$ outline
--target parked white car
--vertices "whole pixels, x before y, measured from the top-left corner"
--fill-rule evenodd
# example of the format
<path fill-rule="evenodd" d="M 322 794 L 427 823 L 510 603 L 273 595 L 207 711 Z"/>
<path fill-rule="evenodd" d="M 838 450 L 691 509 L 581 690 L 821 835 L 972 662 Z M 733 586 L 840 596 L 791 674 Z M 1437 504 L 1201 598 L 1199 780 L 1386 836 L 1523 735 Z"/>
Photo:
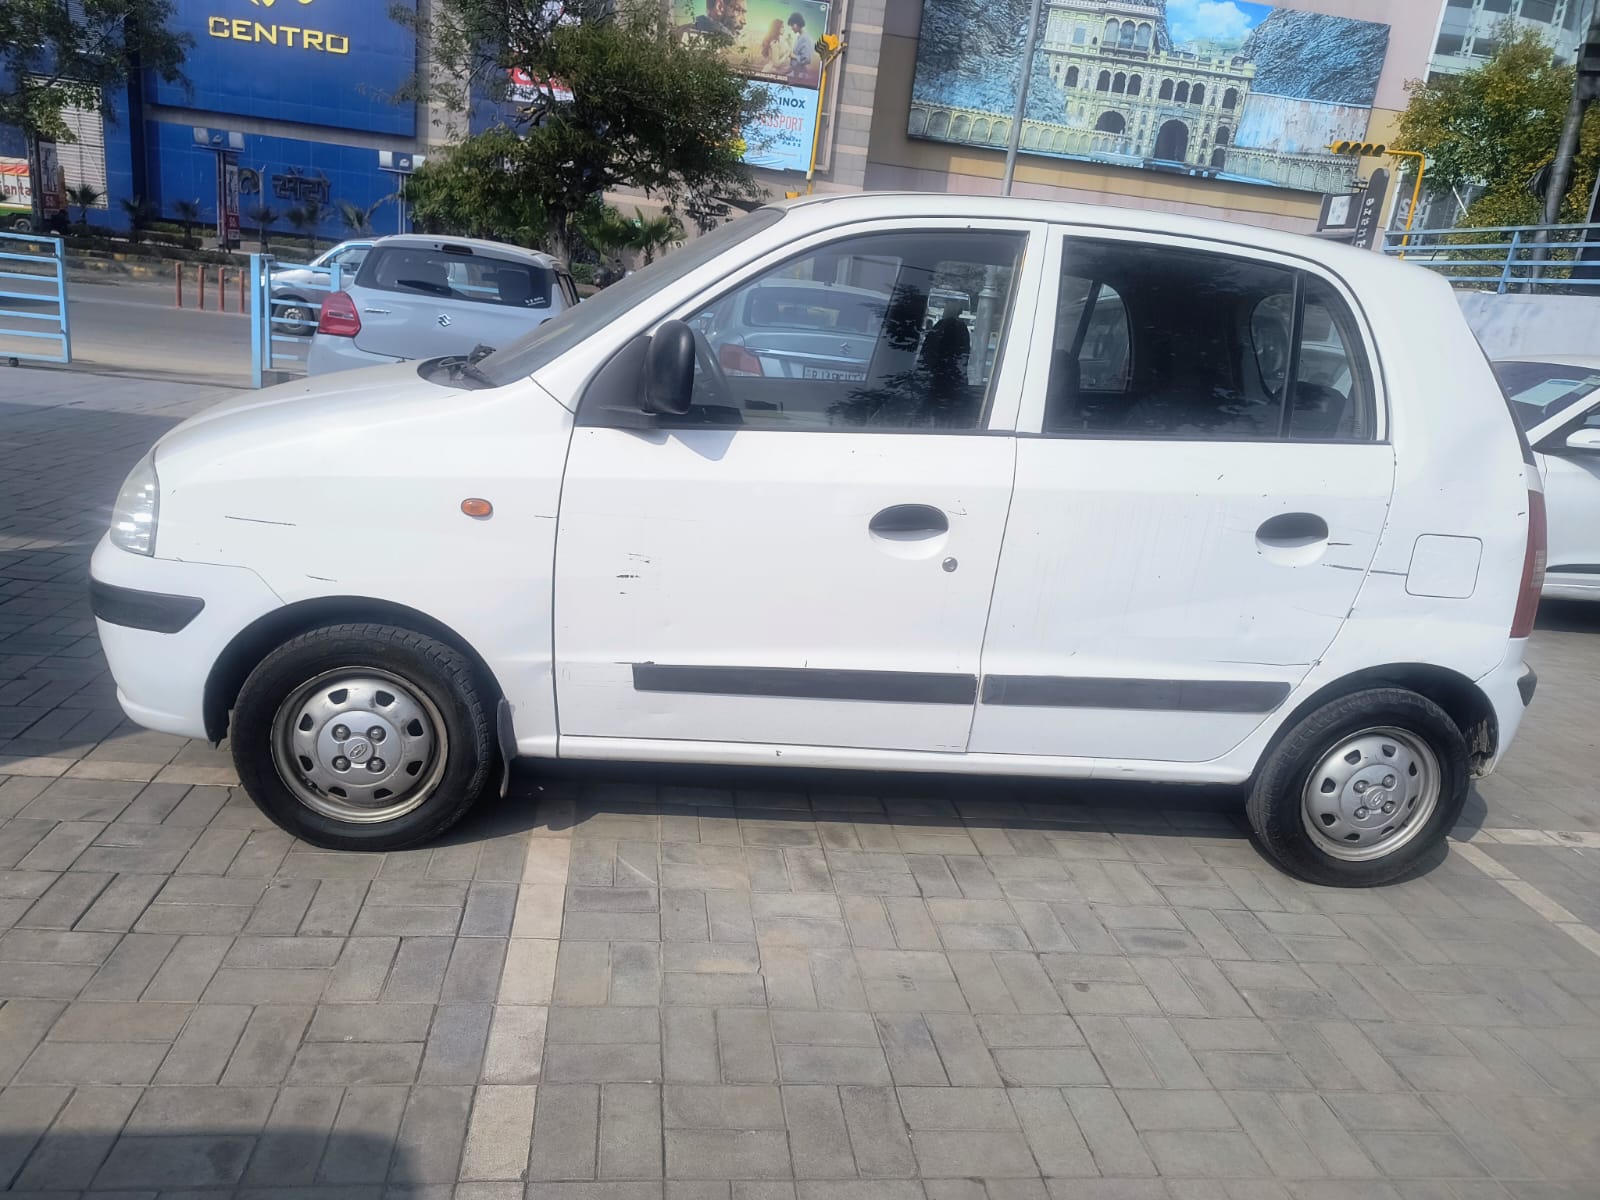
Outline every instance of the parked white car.
<path fill-rule="evenodd" d="M 504 778 L 513 757 L 790 765 L 1249 785 L 1248 813 L 1267 853 L 1301 877 L 1341 886 L 1380 883 L 1411 869 L 1457 822 L 1472 775 L 1490 771 L 1516 733 L 1535 683 L 1522 658 L 1538 600 L 1544 549 L 1540 477 L 1446 282 L 1424 270 L 1310 239 L 1160 214 L 961 196 L 866 194 L 769 207 L 703 237 L 480 361 L 454 357 L 299 382 L 228 401 L 176 427 L 132 470 L 92 564 L 93 610 L 125 711 L 151 729 L 230 742 L 245 788 L 280 826 L 319 846 L 387 850 L 435 837 Z M 876 292 L 869 354 L 841 337 L 837 371 L 732 373 L 706 329 L 728 300 L 783 280 Z M 1000 347 L 992 359 L 925 325 L 927 296 L 981 279 Z"/>
<path fill-rule="evenodd" d="M 1600 357 L 1560 356 L 1538 359 L 1498 361 L 1494 367 L 1528 435 L 1543 479 L 1549 527 L 1549 562 L 1543 593 L 1547 597 L 1600 601 Z"/>

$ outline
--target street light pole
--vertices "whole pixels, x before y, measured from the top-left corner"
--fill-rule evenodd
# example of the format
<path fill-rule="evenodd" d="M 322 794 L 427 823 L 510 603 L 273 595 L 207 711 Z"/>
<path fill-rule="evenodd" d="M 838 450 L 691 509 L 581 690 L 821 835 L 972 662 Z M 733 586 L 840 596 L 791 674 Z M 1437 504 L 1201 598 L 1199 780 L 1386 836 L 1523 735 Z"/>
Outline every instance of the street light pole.
<path fill-rule="evenodd" d="M 1003 178 L 1003 195 L 1010 196 L 1014 180 L 1015 169 L 1025 117 L 1042 5 L 1042 0 L 1033 0 L 1022 60 L 1022 74 L 1010 134 Z"/>

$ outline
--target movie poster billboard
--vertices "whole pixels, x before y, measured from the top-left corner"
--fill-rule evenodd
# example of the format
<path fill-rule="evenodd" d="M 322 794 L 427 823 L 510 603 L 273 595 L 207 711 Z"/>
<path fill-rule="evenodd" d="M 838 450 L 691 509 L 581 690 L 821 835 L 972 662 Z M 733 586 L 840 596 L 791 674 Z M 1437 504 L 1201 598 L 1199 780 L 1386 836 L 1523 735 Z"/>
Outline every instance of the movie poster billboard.
<path fill-rule="evenodd" d="M 703 35 L 722 38 L 728 68 L 752 81 L 751 90 L 762 89 L 768 101 L 761 114 L 741 131 L 747 146 L 743 159 L 752 166 L 773 170 L 805 172 L 809 167 L 818 117 L 821 58 L 816 42 L 827 32 L 830 5 L 822 0 L 674 0 L 675 31 L 684 36 Z"/>
<path fill-rule="evenodd" d="M 1315 191 L 1344 191 L 1353 176 L 1355 161 L 1329 153 L 1328 144 L 1343 139 L 1365 140 L 1389 43 L 1388 25 L 1240 0 L 1051 0 L 1034 57 L 1021 143 L 1023 153 Z M 908 132 L 912 137 L 1004 149 L 1009 140 L 1023 68 L 1023 44 L 1031 0 L 924 0 Z"/>

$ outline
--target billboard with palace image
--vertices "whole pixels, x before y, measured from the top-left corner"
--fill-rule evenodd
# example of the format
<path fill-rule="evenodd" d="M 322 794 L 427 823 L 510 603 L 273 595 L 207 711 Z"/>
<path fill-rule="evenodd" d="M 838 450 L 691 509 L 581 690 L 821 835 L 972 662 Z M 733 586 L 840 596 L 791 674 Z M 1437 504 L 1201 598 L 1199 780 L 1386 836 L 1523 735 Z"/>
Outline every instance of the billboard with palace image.
<path fill-rule="evenodd" d="M 1022 152 L 1206 177 L 1318 191 L 1343 191 L 1352 179 L 1355 162 L 1329 152 L 1331 142 L 1365 139 L 1389 43 L 1387 24 L 1239 0 L 1049 0 L 1043 9 L 1021 138 Z M 1004 149 L 1008 142 L 1022 76 L 1030 0 L 924 0 L 908 133 L 914 137 Z"/>

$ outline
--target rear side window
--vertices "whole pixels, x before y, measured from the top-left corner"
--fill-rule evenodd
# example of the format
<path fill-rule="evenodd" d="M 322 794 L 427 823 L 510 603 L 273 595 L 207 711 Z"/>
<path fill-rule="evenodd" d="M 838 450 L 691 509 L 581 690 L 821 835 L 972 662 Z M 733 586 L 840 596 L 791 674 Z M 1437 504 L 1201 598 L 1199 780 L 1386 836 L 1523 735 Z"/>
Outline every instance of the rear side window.
<path fill-rule="evenodd" d="M 428 247 L 402 247 L 375 247 L 367 257 L 356 280 L 360 287 L 398 293 L 524 308 L 549 308 L 556 272 L 533 264 L 476 254 L 466 255 Z"/>
<path fill-rule="evenodd" d="M 1068 242 L 1060 290 L 1044 431 L 1061 435 L 1221 440 L 1296 439 L 1314 441 L 1364 441 L 1372 438 L 1374 398 L 1372 376 L 1353 315 L 1343 300 L 1324 280 L 1291 269 L 1213 253 L 1124 243 L 1073 240 Z"/>

